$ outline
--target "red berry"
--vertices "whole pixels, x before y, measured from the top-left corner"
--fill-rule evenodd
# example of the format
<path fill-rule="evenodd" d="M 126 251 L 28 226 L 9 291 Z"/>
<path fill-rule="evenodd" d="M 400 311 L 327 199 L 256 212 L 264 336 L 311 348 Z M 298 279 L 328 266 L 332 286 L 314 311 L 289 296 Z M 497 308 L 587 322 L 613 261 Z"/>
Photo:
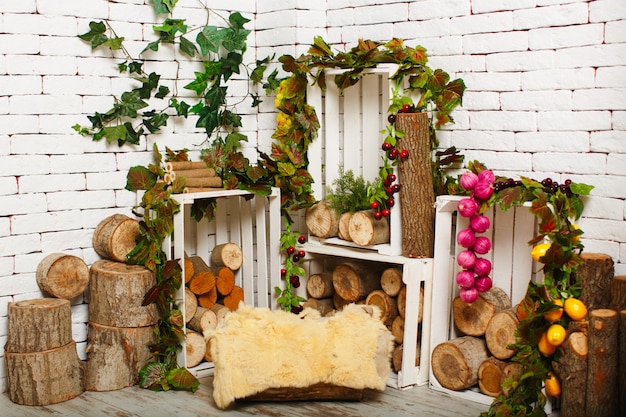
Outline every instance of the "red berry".
<path fill-rule="evenodd" d="M 387 195 L 392 195 L 393 193 L 393 187 L 386 187 L 385 191 Z"/>
<path fill-rule="evenodd" d="M 389 207 L 393 207 L 395 203 L 395 200 L 392 198 L 390 198 L 386 200 L 387 206 Z"/>
<path fill-rule="evenodd" d="M 389 156 L 388 154 L 389 159 L 394 160 L 398 157 L 399 153 L 398 149 L 396 148 L 392 148 L 389 152 Z"/>
<path fill-rule="evenodd" d="M 290 255 L 294 253 L 295 251 L 295 247 L 291 246 L 289 247 L 288 247 L 286 251 L 288 255 Z"/>
<path fill-rule="evenodd" d="M 389 182 L 394 182 L 396 179 L 396 175 L 392 173 L 391 173 L 387 175 L 387 180 L 391 181 Z"/>
<path fill-rule="evenodd" d="M 400 184 L 395 184 L 392 186 L 393 192 L 394 193 L 395 193 L 399 192 L 401 188 Z"/>
<path fill-rule="evenodd" d="M 282 268 L 284 269 L 281 269 L 280 274 L 281 272 L 281 276 L 286 276 L 287 272 L 286 269 Z"/>
<path fill-rule="evenodd" d="M 411 107 L 410 104 L 404 104 L 402 108 L 402 112 L 405 113 L 409 112 Z"/>
<path fill-rule="evenodd" d="M 409 151 L 405 149 L 400 152 L 400 158 L 403 159 L 407 159 L 409 155 Z"/>
<path fill-rule="evenodd" d="M 300 257 L 298 254 L 294 254 L 292 257 L 293 262 L 295 263 L 299 262 L 301 258 Z"/>
<path fill-rule="evenodd" d="M 390 151 L 388 150 L 392 149 L 392 145 L 388 142 L 383 142 L 382 146 L 382 150 L 386 151 Z"/>
<path fill-rule="evenodd" d="M 383 181 L 383 185 L 386 187 L 392 186 L 391 185 L 392 183 L 393 182 L 388 179 L 386 179 Z"/>
<path fill-rule="evenodd" d="M 380 211 L 378 211 L 374 213 L 374 217 L 377 221 L 378 220 L 382 219 L 383 215 Z"/>
<path fill-rule="evenodd" d="M 394 114 L 390 114 L 388 117 L 388 122 L 392 124 L 395 123 L 396 119 L 396 115 Z"/>
<path fill-rule="evenodd" d="M 302 235 L 301 234 L 298 238 L 298 242 L 301 244 L 302 244 L 306 243 L 307 239 L 306 236 Z"/>
<path fill-rule="evenodd" d="M 386 209 L 382 210 L 382 216 L 387 217 L 390 215 L 390 209 Z"/>
<path fill-rule="evenodd" d="M 298 256 L 301 258 L 304 258 L 306 254 L 307 253 L 303 250 L 299 250 L 298 252 Z"/>
<path fill-rule="evenodd" d="M 379 202 L 378 201 L 374 201 L 370 203 L 370 207 L 374 210 L 377 210 L 379 206 Z"/>

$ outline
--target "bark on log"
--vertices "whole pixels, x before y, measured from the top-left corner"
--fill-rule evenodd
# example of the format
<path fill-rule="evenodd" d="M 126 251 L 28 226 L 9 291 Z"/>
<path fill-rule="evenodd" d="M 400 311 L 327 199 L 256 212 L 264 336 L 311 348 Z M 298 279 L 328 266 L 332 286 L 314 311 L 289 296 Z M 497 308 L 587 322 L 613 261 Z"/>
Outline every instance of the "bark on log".
<path fill-rule="evenodd" d="M 187 327 L 203 335 L 207 332 L 216 328 L 217 326 L 217 315 L 213 310 L 202 307 L 198 307 L 195 314 L 187 324 Z"/>
<path fill-rule="evenodd" d="M 237 270 L 241 267 L 243 260 L 243 254 L 241 248 L 236 244 L 231 242 L 220 244 L 215 246 L 211 254 L 210 262 L 212 266 L 222 267 L 226 267 L 233 271 Z"/>
<path fill-rule="evenodd" d="M 335 307 L 335 309 L 339 311 L 342 310 L 344 306 L 351 303 L 350 301 L 343 299 L 336 291 L 333 295 L 333 303 Z"/>
<path fill-rule="evenodd" d="M 41 406 L 62 402 L 76 397 L 84 392 L 83 375 L 83 366 L 78 356 L 75 341 L 71 342 L 63 346 L 42 352 L 20 353 L 5 352 L 5 361 L 7 373 L 7 386 L 10 400 L 15 403 L 24 405 Z"/>
<path fill-rule="evenodd" d="M 194 188 L 206 188 L 204 187 L 213 188 L 219 188 L 223 186 L 222 179 L 219 177 L 203 177 L 199 178 L 186 178 L 184 184 L 185 187 Z"/>
<path fill-rule="evenodd" d="M 211 353 L 211 338 L 205 338 L 205 353 L 204 360 L 208 362 L 213 362 L 212 356 Z"/>
<path fill-rule="evenodd" d="M 488 323 L 485 333 L 486 342 L 488 349 L 495 358 L 500 359 L 509 359 L 515 354 L 516 350 L 507 348 L 507 346 L 516 342 L 516 332 L 519 321 L 513 309 L 507 309 L 495 313 Z"/>
<path fill-rule="evenodd" d="M 205 262 L 203 258 L 199 256 L 191 256 L 186 259 L 192 264 L 193 271 L 193 275 L 203 272 L 211 271 L 209 265 Z"/>
<path fill-rule="evenodd" d="M 188 287 L 193 293 L 197 295 L 201 295 L 206 293 L 215 289 L 216 281 L 216 277 L 213 271 L 203 271 L 195 274 L 189 282 Z"/>
<path fill-rule="evenodd" d="M 615 276 L 612 282 L 611 297 L 610 309 L 617 310 L 617 311 L 626 310 L 626 275 L 621 275 L 619 276 Z"/>
<path fill-rule="evenodd" d="M 404 339 L 404 318 L 398 314 L 394 319 L 391 325 L 391 331 L 394 338 L 395 343 L 402 344 Z"/>
<path fill-rule="evenodd" d="M 189 258 L 185 258 L 184 261 L 184 283 L 187 284 L 195 274 L 194 264 L 193 263 Z"/>
<path fill-rule="evenodd" d="M 434 348 L 432 353 L 431 362 L 433 373 L 439 383 L 444 387 L 453 390 L 463 390 L 475 385 L 478 381 L 478 369 L 480 365 L 488 356 L 485 341 L 479 338 L 470 336 L 465 336 L 441 343 Z"/>
<path fill-rule="evenodd" d="M 183 190 L 183 194 L 196 193 L 209 192 L 221 190 L 224 188 L 222 187 L 184 187 Z"/>
<path fill-rule="evenodd" d="M 139 221 L 122 214 L 115 214 L 102 220 L 97 226 L 93 234 L 92 243 L 95 251 L 104 258 L 120 262 L 125 262 L 127 254 L 136 247 L 136 240 L 139 236 Z"/>
<path fill-rule="evenodd" d="M 365 303 L 368 305 L 372 305 L 377 306 L 380 310 L 380 319 L 385 326 L 390 327 L 393 321 L 398 315 L 397 301 L 382 290 L 374 290 L 367 295 Z"/>
<path fill-rule="evenodd" d="M 381 275 L 381 286 L 384 292 L 393 297 L 396 297 L 404 284 L 402 278 L 402 269 L 395 267 L 385 269 Z"/>
<path fill-rule="evenodd" d="M 503 374 L 506 363 L 494 357 L 490 357 L 481 363 L 478 369 L 478 383 L 480 392 L 491 397 L 496 397 L 502 393 L 502 384 Z"/>
<path fill-rule="evenodd" d="M 454 322 L 461 332 L 470 336 L 484 336 L 488 323 L 496 312 L 511 308 L 511 301 L 507 294 L 501 289 L 497 287 L 493 287 L 488 291 L 480 294 L 476 301 L 472 303 L 466 303 L 457 296 L 453 301 L 453 310 Z"/>
<path fill-rule="evenodd" d="M 404 318 L 405 317 L 407 297 L 406 299 L 406 285 L 403 285 L 397 297 L 397 302 L 399 315 Z M 419 298 L 418 302 L 419 306 L 418 315 L 418 323 L 421 323 L 423 318 L 424 293 L 424 288 L 420 286 L 419 293 Z"/>
<path fill-rule="evenodd" d="M 586 400 L 587 370 L 588 346 L 587 336 L 582 332 L 574 332 L 569 335 L 563 344 L 559 347 L 561 355 L 559 361 L 555 366 L 558 371 L 562 390 L 561 397 L 561 417 L 585 417 L 586 409 Z"/>
<path fill-rule="evenodd" d="M 582 290 L 580 298 L 584 303 L 589 311 L 596 309 L 604 309 L 609 308 L 611 301 L 611 288 L 614 275 L 614 263 L 612 258 L 608 254 L 583 252 L 580 256 L 583 262 L 577 269 L 575 274 L 577 279 L 581 279 L 581 284 Z"/>
<path fill-rule="evenodd" d="M 507 362 L 504 367 L 502 374 L 502 392 L 508 396 L 511 389 L 513 383 L 518 381 L 522 374 L 523 370 L 523 364 L 516 362 Z"/>
<path fill-rule="evenodd" d="M 314 236 L 322 238 L 327 238 L 337 236 L 339 225 L 338 217 L 335 211 L 330 208 L 330 204 L 326 200 L 313 205 L 306 210 L 305 217 L 305 223 L 310 233 Z"/>
<path fill-rule="evenodd" d="M 588 343 L 589 347 L 586 392 L 586 415 L 597 417 L 615 417 L 619 408 L 618 403 L 618 371 L 619 367 L 618 360 L 618 315 L 616 311 L 607 309 L 590 310 L 589 316 Z"/>
<path fill-rule="evenodd" d="M 216 303 L 210 308 L 216 315 L 216 317 L 218 321 L 218 324 L 222 321 L 226 315 L 226 314 L 230 312 L 230 309 L 229 309 L 222 304 Z"/>
<path fill-rule="evenodd" d="M 374 219 L 374 210 L 365 210 L 356 212 L 351 216 L 349 224 L 349 234 L 351 239 L 356 245 L 363 246 L 368 246 L 385 243 L 389 242 L 390 236 L 389 224 L 388 219 L 384 217 L 379 220 Z"/>
<path fill-rule="evenodd" d="M 254 402 L 258 401 L 262 402 L 307 401 L 313 400 L 318 401 L 333 400 L 342 401 L 362 401 L 364 390 L 322 383 L 318 383 L 307 387 L 295 388 L 291 387 L 279 388 L 270 388 L 256 394 L 236 400 L 243 402 Z"/>
<path fill-rule="evenodd" d="M 318 299 L 327 298 L 332 297 L 335 291 L 333 286 L 332 273 L 330 272 L 322 272 L 318 274 L 314 274 L 310 275 L 307 281 L 306 286 L 307 292 L 310 297 Z"/>
<path fill-rule="evenodd" d="M 6 353 L 23 353 L 40 352 L 62 347 L 72 342 L 72 328 L 70 303 L 67 299 L 47 298 L 40 299 L 26 300 L 8 303 L 8 334 L 6 343 L 4 347 Z"/>
<path fill-rule="evenodd" d="M 197 297 L 198 302 L 199 306 L 206 308 L 211 308 L 216 304 L 217 300 L 217 289 L 214 287 L 213 289 L 205 293 L 198 296 Z"/>
<path fill-rule="evenodd" d="M 180 169 L 170 171 L 169 173 L 172 175 L 172 180 L 177 178 L 193 178 L 212 177 L 216 177 L 216 173 L 214 169 L 206 167 L 204 168 Z"/>
<path fill-rule="evenodd" d="M 235 285 L 232 291 L 228 295 L 224 297 L 223 302 L 224 306 L 225 306 L 232 311 L 236 311 L 239 306 L 240 302 L 244 302 L 244 295 L 243 288 L 239 286 Z"/>
<path fill-rule="evenodd" d="M 142 306 L 145 295 L 156 283 L 153 272 L 144 267 L 105 260 L 99 260 L 92 265 L 90 271 L 90 298 L 88 308 L 89 320 L 102 325 L 117 327 L 141 327 L 156 324 L 160 317 L 156 304 L 152 303 L 146 306 Z"/>
<path fill-rule="evenodd" d="M 138 372 L 153 358 L 149 348 L 150 344 L 156 343 L 156 338 L 153 326 L 135 327 L 112 327 L 90 322 L 88 329 L 88 336 L 86 352 L 87 358 L 85 372 L 85 389 L 91 391 L 106 391 L 115 390 L 134 385 L 139 382 Z"/>
<path fill-rule="evenodd" d="M 206 342 L 204 338 L 200 333 L 188 329 L 185 335 L 186 359 L 186 368 L 192 368 L 200 364 L 204 360 L 206 352 Z"/>
<path fill-rule="evenodd" d="M 353 213 L 349 212 L 345 212 L 339 217 L 338 236 L 340 238 L 347 241 L 352 241 L 349 231 L 349 223 Z"/>
<path fill-rule="evenodd" d="M 619 389 L 619 402 L 620 406 L 618 411 L 620 416 L 626 416 L 626 309 L 620 311 L 619 349 Z"/>
<path fill-rule="evenodd" d="M 320 316 L 324 316 L 328 313 L 334 309 L 334 304 L 332 298 L 323 298 L 319 299 L 310 297 L 303 303 L 303 307 L 307 307 L 312 308 L 320 312 Z"/>
<path fill-rule="evenodd" d="M 343 299 L 349 302 L 355 302 L 364 299 L 371 292 L 380 288 L 380 281 L 378 272 L 370 265 L 365 263 L 344 262 L 335 267 L 332 274 L 333 286 L 336 294 Z"/>
<path fill-rule="evenodd" d="M 198 301 L 196 295 L 187 288 L 185 286 L 184 295 L 185 314 L 185 318 L 186 324 L 192 319 L 196 312 L 198 307 Z"/>
<path fill-rule="evenodd" d="M 89 284 L 89 268 L 83 259 L 76 256 L 60 253 L 53 253 L 42 259 L 38 265 L 36 272 L 36 280 L 40 289 L 45 293 L 51 296 L 70 300 L 82 294 Z"/>
<path fill-rule="evenodd" d="M 429 258 L 433 257 L 434 235 L 435 199 L 432 172 L 432 162 L 430 136 L 430 122 L 426 112 L 397 114 L 395 126 L 406 134 L 399 141 L 398 146 L 409 151 L 409 158 L 400 161 L 398 166 L 399 182 L 402 187 L 400 195 L 402 226 L 402 255 L 408 257 L 425 257 Z"/>
<path fill-rule="evenodd" d="M 166 172 L 170 172 L 178 170 L 203 169 L 207 168 L 207 164 L 202 161 L 172 161 L 166 163 L 165 168 Z"/>
<path fill-rule="evenodd" d="M 403 354 L 404 344 L 398 344 L 394 349 L 392 353 L 392 365 L 394 372 L 398 373 L 402 370 L 403 358 Z M 421 350 L 419 341 L 417 340 L 415 350 L 416 348 L 415 359 L 415 366 L 419 366 L 420 362 L 420 354 Z"/>

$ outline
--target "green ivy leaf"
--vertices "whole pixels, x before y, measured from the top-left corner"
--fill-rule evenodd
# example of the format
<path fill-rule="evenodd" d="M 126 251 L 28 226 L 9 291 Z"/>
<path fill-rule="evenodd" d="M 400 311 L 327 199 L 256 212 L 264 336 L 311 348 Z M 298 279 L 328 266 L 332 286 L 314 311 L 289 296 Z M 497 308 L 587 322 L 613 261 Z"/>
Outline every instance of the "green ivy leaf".
<path fill-rule="evenodd" d="M 206 89 L 208 85 L 208 77 L 206 73 L 198 72 L 194 72 L 195 76 L 196 76 L 195 80 L 184 86 L 184 88 L 193 91 L 195 91 L 197 95 L 202 95 Z"/>
<path fill-rule="evenodd" d="M 169 87 L 161 85 L 160 87 L 159 85 L 158 92 L 153 96 L 156 98 L 163 99 L 170 91 Z"/>
<path fill-rule="evenodd" d="M 137 118 L 137 110 L 147 107 L 148 105 L 140 96 L 141 92 L 138 90 L 134 90 L 129 92 L 124 92 L 121 97 L 121 102 L 117 104 L 121 112 L 121 116 L 132 118 Z"/>
<path fill-rule="evenodd" d="M 125 189 L 130 191 L 149 190 L 156 184 L 157 176 L 144 166 L 135 166 L 130 168 L 127 177 L 127 183 Z"/>
<path fill-rule="evenodd" d="M 87 32 L 78 36 L 79 38 L 83 40 L 91 43 L 92 50 L 105 43 L 109 38 L 105 34 L 106 30 L 106 26 L 102 21 L 98 22 L 91 21 L 89 24 L 90 30 Z"/>
<path fill-rule="evenodd" d="M 195 55 L 198 51 L 194 43 L 193 43 L 187 39 L 183 36 L 181 36 L 180 39 L 180 47 L 181 51 L 191 57 L 195 57 Z"/>
<path fill-rule="evenodd" d="M 233 51 L 238 50 L 242 52 L 246 50 L 246 40 L 248 36 L 251 32 L 250 30 L 239 29 L 235 30 L 230 30 L 226 29 L 224 38 L 222 40 L 222 46 L 228 51 Z"/>
<path fill-rule="evenodd" d="M 171 13 L 178 0 L 153 0 L 153 5 L 156 13 L 159 14 L 166 14 Z"/>
<path fill-rule="evenodd" d="M 225 35 L 224 30 L 219 29 L 214 26 L 206 26 L 197 34 L 196 41 L 200 47 L 200 49 L 202 56 L 206 56 L 209 52 L 218 53 L 221 42 Z"/>
<path fill-rule="evenodd" d="M 160 127 L 165 126 L 169 117 L 169 115 L 165 113 L 158 113 L 160 114 L 155 114 L 148 118 L 143 120 L 143 125 L 147 128 L 150 133 L 154 133 L 160 130 Z"/>
<path fill-rule="evenodd" d="M 136 61 L 132 61 L 129 65 L 129 72 L 132 73 L 141 74 L 142 72 L 142 68 L 143 62 Z"/>
<path fill-rule="evenodd" d="M 246 23 L 250 22 L 250 20 L 242 16 L 240 12 L 233 12 L 235 13 L 231 13 L 229 17 L 229 21 L 234 28 L 237 29 L 242 29 Z"/>
<path fill-rule="evenodd" d="M 139 53 L 142 54 L 149 50 L 157 52 L 159 48 L 160 39 L 155 41 L 151 42 Z"/>
<path fill-rule="evenodd" d="M 99 134 L 94 135 L 94 140 L 98 140 L 104 137 L 106 138 L 108 143 L 111 143 L 115 141 L 125 141 L 127 133 L 126 125 L 120 125 L 105 127 L 101 130 Z"/>

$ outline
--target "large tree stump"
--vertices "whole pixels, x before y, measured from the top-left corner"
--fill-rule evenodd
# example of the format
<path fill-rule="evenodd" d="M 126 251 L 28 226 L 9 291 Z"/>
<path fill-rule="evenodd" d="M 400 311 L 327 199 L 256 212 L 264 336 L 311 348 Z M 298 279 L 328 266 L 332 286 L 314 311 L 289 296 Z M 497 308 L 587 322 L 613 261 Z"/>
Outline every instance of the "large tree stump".
<path fill-rule="evenodd" d="M 396 297 L 404 284 L 402 277 L 402 269 L 398 267 L 391 267 L 384 270 L 381 275 L 381 286 L 384 292 L 393 297 Z"/>
<path fill-rule="evenodd" d="M 619 276 L 615 276 L 612 282 L 611 297 L 611 302 L 609 308 L 617 311 L 626 310 L 626 275 L 621 275 Z"/>
<path fill-rule="evenodd" d="M 596 309 L 602 309 L 609 308 L 611 301 L 611 290 L 614 274 L 614 263 L 612 258 L 608 254 L 583 252 L 580 256 L 583 262 L 577 269 L 575 274 L 577 279 L 581 279 L 581 284 L 582 290 L 580 298 L 584 303 L 589 311 Z"/>
<path fill-rule="evenodd" d="M 587 369 L 588 347 L 587 335 L 582 332 L 575 332 L 570 334 L 560 348 L 561 355 L 558 363 L 554 364 L 558 372 L 561 383 L 562 390 L 561 397 L 561 417 L 586 417 L 585 395 L 587 382 Z"/>
<path fill-rule="evenodd" d="M 348 302 L 356 302 L 365 298 L 371 292 L 380 288 L 380 281 L 378 272 L 370 265 L 365 263 L 345 262 L 335 266 L 332 274 L 333 286 L 337 295 Z"/>
<path fill-rule="evenodd" d="M 617 415 L 618 408 L 618 371 L 619 367 L 618 360 L 618 315 L 616 311 L 607 309 L 590 310 L 589 316 L 588 341 L 589 347 L 586 392 L 586 415 L 597 417 L 613 417 Z"/>
<path fill-rule="evenodd" d="M 226 267 L 233 271 L 237 270 L 241 267 L 243 260 L 243 254 L 241 249 L 236 243 L 231 242 L 220 244 L 215 246 L 211 254 L 210 262 L 212 266 Z"/>
<path fill-rule="evenodd" d="M 332 297 L 334 293 L 334 289 L 332 279 L 332 273 L 328 272 L 322 272 L 318 274 L 314 274 L 310 275 L 306 283 L 306 287 L 308 295 L 313 298 L 319 299 Z"/>
<path fill-rule="evenodd" d="M 75 341 L 71 342 L 63 346 L 41 352 L 19 353 L 5 352 L 5 359 L 7 374 L 7 384 L 10 400 L 18 404 L 40 406 L 62 402 L 74 398 L 84 392 L 83 377 L 83 367 L 77 353 Z"/>
<path fill-rule="evenodd" d="M 8 335 L 5 347 L 5 352 L 16 353 L 23 353 L 40 352 L 58 348 L 65 346 L 72 341 L 72 330 L 70 302 L 66 299 L 48 298 L 27 300 L 8 303 Z"/>
<path fill-rule="evenodd" d="M 441 343 L 434 348 L 432 352 L 431 363 L 433 373 L 439 383 L 444 387 L 453 390 L 463 390 L 475 385 L 478 381 L 478 369 L 480 365 L 488 356 L 485 341 L 482 339 L 470 336 L 465 336 Z"/>
<path fill-rule="evenodd" d="M 314 236 L 322 238 L 327 238 L 337 236 L 339 227 L 339 222 L 337 214 L 330 206 L 330 203 L 326 201 L 321 201 L 306 209 L 305 222 L 310 233 Z"/>
<path fill-rule="evenodd" d="M 138 221 L 123 214 L 115 214 L 104 219 L 96 226 L 92 240 L 94 251 L 104 258 L 124 263 L 129 252 L 135 248 L 137 239 L 140 233 Z"/>
<path fill-rule="evenodd" d="M 398 141 L 398 146 L 409 151 L 409 157 L 399 162 L 399 182 L 402 188 L 400 192 L 402 227 L 402 255 L 409 257 L 433 257 L 434 235 L 435 199 L 432 172 L 432 161 L 430 135 L 430 121 L 427 113 L 421 112 L 419 113 L 402 113 L 397 115 L 395 125 L 397 129 L 404 132 L 405 136 Z"/>
<path fill-rule="evenodd" d="M 42 259 L 38 265 L 36 273 L 36 280 L 41 290 L 45 293 L 51 296 L 68 300 L 76 297 L 83 293 L 89 284 L 89 268 L 85 262 L 77 256 L 60 253 L 53 253 Z"/>
<path fill-rule="evenodd" d="M 470 336 L 483 336 L 486 331 L 488 323 L 496 312 L 511 308 L 511 301 L 507 294 L 501 289 L 497 287 L 493 287 L 488 291 L 480 294 L 476 301 L 472 303 L 465 303 L 460 297 L 456 297 L 453 301 L 453 312 L 454 322 L 461 332 Z"/>
<path fill-rule="evenodd" d="M 111 327 L 90 322 L 88 330 L 88 336 L 86 352 L 87 356 L 85 375 L 85 389 L 91 391 L 106 391 L 115 390 L 134 385 L 140 381 L 138 373 L 153 357 L 148 346 L 157 342 L 153 326 L 127 328 Z"/>
<path fill-rule="evenodd" d="M 369 246 L 389 242 L 390 236 L 389 224 L 387 218 L 375 219 L 373 210 L 366 210 L 353 213 L 348 226 L 350 238 L 356 245 L 363 246 Z"/>
<path fill-rule="evenodd" d="M 380 318 L 385 326 L 390 327 L 393 321 L 398 315 L 397 300 L 393 298 L 381 290 L 374 290 L 367 295 L 365 303 L 368 305 L 373 305 L 377 306 L 380 310 L 381 314 Z"/>
<path fill-rule="evenodd" d="M 117 327 L 141 327 L 156 324 L 160 317 L 156 304 L 152 303 L 146 306 L 142 306 L 145 295 L 156 283 L 153 272 L 142 266 L 125 264 L 106 260 L 98 260 L 92 266 L 90 272 L 90 299 L 88 307 L 89 320 L 102 325 Z"/>
<path fill-rule="evenodd" d="M 485 333 L 485 337 L 487 346 L 492 355 L 498 359 L 509 359 L 515 354 L 516 350 L 507 348 L 507 346 L 516 342 L 516 337 L 515 335 L 519 321 L 513 309 L 507 309 L 495 313 L 488 323 Z"/>
<path fill-rule="evenodd" d="M 491 397 L 496 397 L 502 393 L 502 386 L 503 374 L 506 363 L 492 356 L 481 363 L 478 369 L 478 383 L 480 392 Z"/>

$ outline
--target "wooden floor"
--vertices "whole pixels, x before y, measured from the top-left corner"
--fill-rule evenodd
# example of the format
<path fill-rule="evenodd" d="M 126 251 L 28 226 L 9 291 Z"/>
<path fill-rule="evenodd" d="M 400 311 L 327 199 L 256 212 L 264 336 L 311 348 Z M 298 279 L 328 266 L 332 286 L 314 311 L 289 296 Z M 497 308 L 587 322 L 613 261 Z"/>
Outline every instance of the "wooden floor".
<path fill-rule="evenodd" d="M 459 400 L 446 394 L 429 389 L 426 385 L 402 391 L 387 387 L 384 392 L 366 391 L 364 398 L 361 402 L 278 402 L 255 403 L 237 402 L 230 409 L 222 411 L 216 408 L 212 396 L 212 377 L 201 378 L 201 386 L 195 393 L 187 392 L 154 392 L 136 387 L 132 387 L 110 392 L 86 392 L 76 398 L 57 404 L 45 406 L 24 406 L 11 402 L 7 393 L 0 394 L 0 415 L 4 417 L 56 416 L 73 417 L 88 417 L 109 416 L 122 417 L 141 416 L 149 417 L 174 416 L 178 417 L 205 416 L 209 417 L 218 416 L 240 417 L 244 416 L 337 417 L 370 417 L 439 416 L 443 417 L 476 416 L 489 407 L 476 403 Z"/>

